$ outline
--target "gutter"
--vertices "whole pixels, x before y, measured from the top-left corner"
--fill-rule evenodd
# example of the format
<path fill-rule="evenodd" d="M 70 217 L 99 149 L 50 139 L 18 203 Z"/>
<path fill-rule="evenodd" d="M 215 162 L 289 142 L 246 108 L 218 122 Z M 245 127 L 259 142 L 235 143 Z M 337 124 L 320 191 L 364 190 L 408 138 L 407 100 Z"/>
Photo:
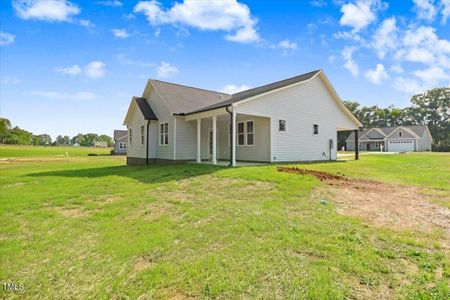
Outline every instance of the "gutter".
<path fill-rule="evenodd" d="M 148 152 L 149 148 L 149 128 L 150 120 L 147 120 L 147 126 L 146 143 L 146 165 L 150 164 L 149 163 L 149 156 Z"/>
<path fill-rule="evenodd" d="M 232 132 L 234 132 L 231 129 L 230 135 L 230 158 L 229 167 L 232 167 L 233 155 L 233 150 L 234 144 L 233 146 L 234 140 Z M 231 111 L 229 111 L 229 107 L 231 107 L 232 106 L 227 106 L 225 107 L 226 111 L 230 114 L 230 128 L 227 129 L 230 130 L 234 124 L 233 123 L 233 116 Z"/>

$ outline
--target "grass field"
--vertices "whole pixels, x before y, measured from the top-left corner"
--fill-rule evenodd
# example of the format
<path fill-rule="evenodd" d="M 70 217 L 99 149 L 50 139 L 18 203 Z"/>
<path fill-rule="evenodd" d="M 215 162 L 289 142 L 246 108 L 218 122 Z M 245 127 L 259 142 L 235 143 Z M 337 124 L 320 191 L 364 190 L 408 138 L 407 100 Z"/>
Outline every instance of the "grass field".
<path fill-rule="evenodd" d="M 0 211 L 0 281 L 24 283 L 24 290 L 19 292 L 0 291 L 1 298 L 188 298 L 220 298 L 377 299 L 382 298 L 447 299 L 450 294 L 450 250 L 443 242 L 445 233 L 437 229 L 432 232 L 402 231 L 372 226 L 363 220 L 338 213 L 330 195 L 317 197 L 315 191 L 324 187 L 315 177 L 277 172 L 276 166 L 260 166 L 232 168 L 190 164 L 170 166 L 127 167 L 123 157 L 86 156 L 94 150 L 79 148 L 65 160 L 53 162 L 54 149 L 0 147 L 0 157 L 41 157 L 36 161 L 0 161 L 1 206 Z M 445 197 L 450 193 L 450 154 L 405 154 L 407 155 L 366 156 L 360 161 L 300 166 L 418 187 Z"/>

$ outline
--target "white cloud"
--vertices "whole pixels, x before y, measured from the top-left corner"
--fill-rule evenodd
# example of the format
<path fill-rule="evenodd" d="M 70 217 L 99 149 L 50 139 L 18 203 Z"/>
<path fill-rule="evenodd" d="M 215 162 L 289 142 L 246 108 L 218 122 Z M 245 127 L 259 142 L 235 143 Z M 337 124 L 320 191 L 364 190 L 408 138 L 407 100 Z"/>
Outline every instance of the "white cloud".
<path fill-rule="evenodd" d="M 390 68 L 391 71 L 396 73 L 400 74 L 404 72 L 404 70 L 400 64 L 393 64 Z"/>
<path fill-rule="evenodd" d="M 150 62 L 133 60 L 129 58 L 124 54 L 118 54 L 117 57 L 120 63 L 126 65 L 134 66 L 147 67 L 154 67 L 155 65 L 155 64 Z"/>
<path fill-rule="evenodd" d="M 56 72 L 71 76 L 73 76 L 81 74 L 82 70 L 78 65 L 71 65 L 73 66 L 63 67 L 58 67 L 54 69 Z"/>
<path fill-rule="evenodd" d="M 112 29 L 112 31 L 115 37 L 122 39 L 124 39 L 131 36 L 131 34 L 125 29 Z"/>
<path fill-rule="evenodd" d="M 398 90 L 406 93 L 410 95 L 411 95 L 423 92 L 425 89 L 416 79 L 399 77 L 394 80 L 393 87 Z"/>
<path fill-rule="evenodd" d="M 348 3 L 344 4 L 341 8 L 342 16 L 340 20 L 340 24 L 346 26 L 352 27 L 355 32 L 359 31 L 367 26 L 376 20 L 376 13 L 377 11 L 385 8 L 386 4 L 378 0 L 357 0 L 353 3 Z"/>
<path fill-rule="evenodd" d="M 83 67 L 83 68 L 78 65 L 73 65 L 65 67 L 58 67 L 54 68 L 54 71 L 62 74 L 72 76 L 83 75 L 89 78 L 91 78 L 95 79 L 103 77 L 105 74 L 105 69 L 104 69 L 106 65 L 101 61 L 92 61 Z"/>
<path fill-rule="evenodd" d="M 15 40 L 15 36 L 9 33 L 4 32 L 0 32 L 0 46 L 2 46 L 11 45 Z"/>
<path fill-rule="evenodd" d="M 92 100 L 96 98 L 95 94 L 91 92 L 86 92 L 86 91 L 70 93 L 65 92 L 51 91 L 35 91 L 30 93 L 31 96 L 33 96 L 45 98 L 54 100 L 75 101 L 83 101 Z"/>
<path fill-rule="evenodd" d="M 89 20 L 81 19 L 83 20 L 79 20 L 79 24 L 82 26 L 87 27 L 85 28 L 91 29 L 95 28 L 95 24 L 94 24 Z"/>
<path fill-rule="evenodd" d="M 298 46 L 296 42 L 292 42 L 288 39 L 283 39 L 285 40 L 280 41 L 278 45 L 279 48 L 283 49 L 296 50 Z"/>
<path fill-rule="evenodd" d="M 18 84 L 22 81 L 16 77 L 12 76 L 4 76 L 0 77 L 0 83 L 6 85 Z"/>
<path fill-rule="evenodd" d="M 371 82 L 377 85 L 381 84 L 382 82 L 383 81 L 389 78 L 389 76 L 387 73 L 383 64 L 377 64 L 376 68 L 373 70 L 367 70 L 365 74 L 366 78 Z"/>
<path fill-rule="evenodd" d="M 120 1 L 116 0 L 113 0 L 109 1 L 100 1 L 96 2 L 97 4 L 105 6 L 118 7 L 122 6 L 124 4 Z"/>
<path fill-rule="evenodd" d="M 327 5 L 326 1 L 324 0 L 311 0 L 310 3 L 312 6 L 319 7 L 323 7 Z"/>
<path fill-rule="evenodd" d="M 202 0 L 185 0 L 181 3 L 175 3 L 171 8 L 167 9 L 162 8 L 160 3 L 155 0 L 143 1 L 138 2 L 134 9 L 134 13 L 141 13 L 145 14 L 148 20 L 153 26 L 157 26 L 167 24 L 178 25 L 196 28 L 201 30 L 218 31 L 224 31 L 229 33 L 224 37 L 231 41 L 246 43 L 258 41 L 260 39 L 256 29 L 257 20 L 252 16 L 248 6 L 235 0 L 212 1 Z"/>
<path fill-rule="evenodd" d="M 156 71 L 157 73 L 157 77 L 162 78 L 167 78 L 172 77 L 178 74 L 179 72 L 178 68 L 175 66 L 174 66 L 167 62 L 162 61 L 159 66 L 158 66 Z"/>
<path fill-rule="evenodd" d="M 431 0 L 413 0 L 414 3 L 417 16 L 419 19 L 423 19 L 429 21 L 433 21 L 437 13 L 437 9 L 434 5 L 433 2 L 435 1 Z"/>
<path fill-rule="evenodd" d="M 250 86 L 243 84 L 241 85 L 229 84 L 227 85 L 226 85 L 219 90 L 221 92 L 229 94 L 233 94 L 246 90 L 250 89 Z"/>
<path fill-rule="evenodd" d="M 441 13 L 442 15 L 442 22 L 440 22 L 444 25 L 446 24 L 447 20 L 450 16 L 450 0 L 441 0 L 442 9 Z"/>
<path fill-rule="evenodd" d="M 84 71 L 87 77 L 96 79 L 99 78 L 103 77 L 105 74 L 105 69 L 104 69 L 106 65 L 101 61 L 93 61 L 84 67 Z"/>
<path fill-rule="evenodd" d="M 384 58 L 388 51 L 398 48 L 397 41 L 397 35 L 398 29 L 396 25 L 396 21 L 395 17 L 392 17 L 383 21 L 379 28 L 376 31 L 373 37 L 373 41 L 372 43 L 374 48 L 377 52 L 378 57 L 382 59 Z"/>
<path fill-rule="evenodd" d="M 445 80 L 449 80 L 450 78 L 450 74 L 446 73 L 442 68 L 438 67 L 432 67 L 422 70 L 418 70 L 414 72 L 414 75 L 423 81 L 427 86 L 436 87 L 439 83 L 440 81 Z"/>
<path fill-rule="evenodd" d="M 359 67 L 357 63 L 353 60 L 353 54 L 356 50 L 356 48 L 354 47 L 344 47 L 342 54 L 344 61 L 344 67 L 349 70 L 353 77 L 358 77 L 359 73 Z"/>
<path fill-rule="evenodd" d="M 12 4 L 14 9 L 19 17 L 26 20 L 30 19 L 34 19 L 48 21 L 54 21 L 67 22 L 72 21 L 72 17 L 79 14 L 80 10 L 78 6 L 66 0 L 14 0 Z"/>

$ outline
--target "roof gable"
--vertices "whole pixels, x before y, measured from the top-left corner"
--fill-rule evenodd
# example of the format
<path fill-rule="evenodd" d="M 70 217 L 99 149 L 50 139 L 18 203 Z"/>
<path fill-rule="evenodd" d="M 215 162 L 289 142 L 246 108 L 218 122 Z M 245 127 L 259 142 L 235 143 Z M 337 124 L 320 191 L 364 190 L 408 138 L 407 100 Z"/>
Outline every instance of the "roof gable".
<path fill-rule="evenodd" d="M 130 105 L 125 118 L 124 123 L 126 125 L 130 116 L 132 112 L 137 107 L 142 114 L 145 120 L 158 120 L 157 116 L 156 115 L 152 109 L 150 105 L 146 99 L 141 97 L 136 97 L 134 96 L 131 101 Z"/>
<path fill-rule="evenodd" d="M 127 130 L 114 130 L 113 137 L 114 140 L 117 140 L 127 136 L 128 134 Z"/>

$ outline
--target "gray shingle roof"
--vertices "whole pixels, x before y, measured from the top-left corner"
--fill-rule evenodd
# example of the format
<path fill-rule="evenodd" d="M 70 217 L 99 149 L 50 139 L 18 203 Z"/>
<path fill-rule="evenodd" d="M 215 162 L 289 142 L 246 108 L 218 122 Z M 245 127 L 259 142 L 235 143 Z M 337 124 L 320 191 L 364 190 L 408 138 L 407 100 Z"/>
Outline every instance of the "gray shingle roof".
<path fill-rule="evenodd" d="M 114 130 L 113 137 L 114 140 L 116 141 L 122 138 L 127 136 L 128 134 L 127 130 Z"/>
<path fill-rule="evenodd" d="M 399 127 L 403 127 L 407 128 L 411 130 L 419 136 L 421 137 L 426 129 L 427 129 L 427 125 L 400 125 L 402 126 L 390 127 L 386 127 L 376 128 L 379 129 L 382 133 L 383 131 L 384 136 L 383 136 L 378 132 L 380 131 L 373 131 L 369 133 L 366 137 L 369 139 L 382 139 L 391 133 L 396 129 Z M 365 128 L 361 130 L 360 129 L 359 136 L 360 138 L 372 128 Z M 348 136 L 347 141 L 354 141 L 354 133 L 352 130 L 352 133 Z"/>
<path fill-rule="evenodd" d="M 141 111 L 144 116 L 144 119 L 149 120 L 158 120 L 157 116 L 156 115 L 145 98 L 137 97 L 133 97 L 133 101 L 135 101 Z"/>
<path fill-rule="evenodd" d="M 230 98 L 231 95 L 224 93 L 186 86 L 157 80 L 149 80 L 162 98 L 170 112 L 176 114 L 180 114 L 200 109 L 201 108 L 218 103 Z"/>
<path fill-rule="evenodd" d="M 321 70 L 318 70 L 283 80 L 272 83 L 255 88 L 240 92 L 232 95 L 226 99 L 217 103 L 200 108 L 191 110 L 186 110 L 183 114 L 191 114 L 210 110 L 225 107 L 245 99 L 261 94 L 296 83 L 304 81 L 309 79 L 316 75 Z"/>

